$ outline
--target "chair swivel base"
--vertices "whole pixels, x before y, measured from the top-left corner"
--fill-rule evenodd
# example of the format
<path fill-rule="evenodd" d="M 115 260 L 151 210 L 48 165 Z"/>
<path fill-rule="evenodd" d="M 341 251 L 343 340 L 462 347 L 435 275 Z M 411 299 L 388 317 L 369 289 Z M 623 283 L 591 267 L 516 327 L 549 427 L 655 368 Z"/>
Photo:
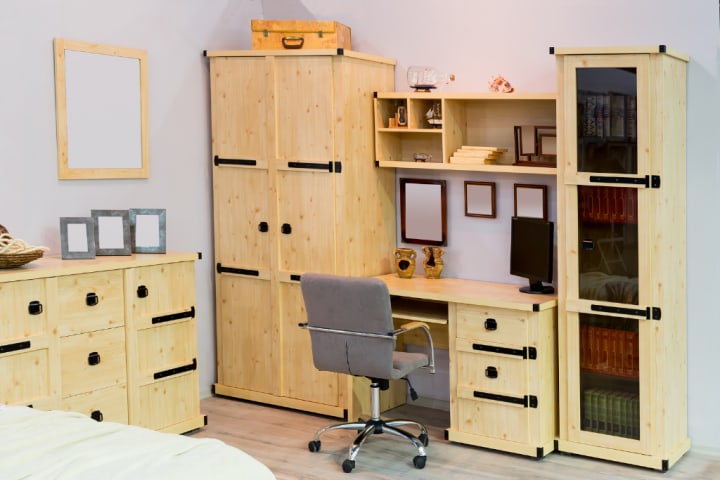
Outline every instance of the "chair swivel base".
<path fill-rule="evenodd" d="M 377 417 L 364 422 L 351 422 L 332 425 L 323 428 L 317 431 L 313 440 L 308 443 L 308 449 L 312 452 L 319 452 L 321 445 L 320 436 L 327 431 L 339 429 L 348 429 L 360 432 L 349 448 L 347 459 L 343 461 L 342 468 L 345 473 L 349 473 L 355 468 L 355 459 L 359 452 L 360 448 L 370 435 L 388 433 L 403 438 L 413 444 L 418 451 L 418 455 L 413 458 L 413 465 L 420 470 L 425 467 L 427 457 L 424 447 L 428 446 L 428 434 L 424 425 L 415 421 L 401 419 L 385 421 Z M 419 428 L 420 434 L 416 436 L 400 428 L 408 425 L 412 425 Z"/>

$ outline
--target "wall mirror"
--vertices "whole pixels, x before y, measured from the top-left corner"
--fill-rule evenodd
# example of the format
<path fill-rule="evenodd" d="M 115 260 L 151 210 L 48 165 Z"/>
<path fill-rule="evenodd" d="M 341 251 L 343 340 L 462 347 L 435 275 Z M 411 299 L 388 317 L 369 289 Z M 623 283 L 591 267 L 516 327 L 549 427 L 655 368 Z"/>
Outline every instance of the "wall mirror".
<path fill-rule="evenodd" d="M 414 243 L 437 246 L 446 245 L 447 239 L 447 229 L 446 180 L 412 179 L 400 178 L 401 233 L 401 240 L 405 243 Z"/>
<path fill-rule="evenodd" d="M 542 218 L 547 220 L 548 216 L 547 207 L 547 185 L 514 184 L 514 189 L 515 205 L 514 216 L 518 217 L 527 217 Z"/>
<path fill-rule="evenodd" d="M 481 182 L 465 181 L 465 215 L 471 217 L 496 218 L 495 182 Z"/>
<path fill-rule="evenodd" d="M 147 62 L 147 51 L 61 39 L 54 39 L 56 106 L 56 121 L 58 152 L 58 178 L 67 179 L 149 178 Z"/>

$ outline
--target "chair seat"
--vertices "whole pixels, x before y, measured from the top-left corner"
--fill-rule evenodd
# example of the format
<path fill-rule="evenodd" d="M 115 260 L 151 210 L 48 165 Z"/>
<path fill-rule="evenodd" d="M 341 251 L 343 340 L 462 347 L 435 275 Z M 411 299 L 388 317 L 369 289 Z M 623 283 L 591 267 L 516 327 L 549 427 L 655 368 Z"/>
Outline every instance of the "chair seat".
<path fill-rule="evenodd" d="M 418 368 L 428 366 L 428 358 L 427 354 L 421 353 L 415 353 L 400 351 L 395 351 L 393 354 L 393 367 L 390 380 L 395 380 L 400 379 L 405 377 L 414 370 Z"/>

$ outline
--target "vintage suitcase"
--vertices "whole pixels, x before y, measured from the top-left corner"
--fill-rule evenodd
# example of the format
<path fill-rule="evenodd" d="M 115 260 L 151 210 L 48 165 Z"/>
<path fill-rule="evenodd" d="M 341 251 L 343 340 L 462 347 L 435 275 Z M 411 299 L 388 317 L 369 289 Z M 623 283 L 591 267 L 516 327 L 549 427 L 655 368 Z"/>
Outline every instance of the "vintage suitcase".
<path fill-rule="evenodd" d="M 335 21 L 297 20 L 262 20 L 252 19 L 251 23 L 252 37 L 252 49 L 262 50 L 279 49 L 318 49 L 341 48 L 351 50 L 351 28 Z"/>

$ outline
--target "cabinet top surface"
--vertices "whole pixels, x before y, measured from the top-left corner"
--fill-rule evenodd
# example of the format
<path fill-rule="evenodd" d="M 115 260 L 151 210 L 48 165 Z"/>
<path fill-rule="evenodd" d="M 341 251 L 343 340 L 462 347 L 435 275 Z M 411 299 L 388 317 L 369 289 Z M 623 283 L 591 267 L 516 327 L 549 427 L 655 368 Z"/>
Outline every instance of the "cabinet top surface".
<path fill-rule="evenodd" d="M 333 49 L 312 49 L 304 50 L 300 49 L 282 50 L 224 50 L 204 51 L 205 57 L 258 57 L 303 56 L 333 56 L 353 58 L 395 65 L 396 61 L 392 59 L 375 55 L 339 48 Z"/>
<path fill-rule="evenodd" d="M 487 92 L 421 92 L 408 91 L 404 92 L 377 92 L 376 95 L 378 99 L 416 99 L 420 100 L 424 99 L 437 100 L 505 100 L 509 101 L 516 100 L 556 100 L 556 93 L 552 92 L 517 92 L 509 93 Z"/>
<path fill-rule="evenodd" d="M 64 260 L 58 256 L 49 256 L 41 258 L 18 268 L 8 269 L 0 269 L 0 283 L 15 281 L 94 272 L 164 264 L 186 261 L 193 261 L 198 259 L 198 252 L 169 252 L 165 254 L 135 254 L 128 256 L 100 256 L 93 259 L 80 259 Z"/>
<path fill-rule="evenodd" d="M 403 296 L 411 298 L 477 305 L 531 311 L 550 309 L 557 306 L 557 295 L 536 295 L 519 292 L 520 285 L 516 285 L 465 279 L 449 278 L 430 279 L 420 276 L 415 276 L 409 279 L 400 278 L 397 274 L 388 274 L 377 277 L 386 283 L 391 295 Z"/>
<path fill-rule="evenodd" d="M 599 47 L 551 47 L 551 53 L 558 56 L 569 55 L 591 55 L 614 54 L 664 54 L 688 62 L 690 57 L 686 54 L 663 45 L 653 45 L 651 46 L 621 46 Z"/>

